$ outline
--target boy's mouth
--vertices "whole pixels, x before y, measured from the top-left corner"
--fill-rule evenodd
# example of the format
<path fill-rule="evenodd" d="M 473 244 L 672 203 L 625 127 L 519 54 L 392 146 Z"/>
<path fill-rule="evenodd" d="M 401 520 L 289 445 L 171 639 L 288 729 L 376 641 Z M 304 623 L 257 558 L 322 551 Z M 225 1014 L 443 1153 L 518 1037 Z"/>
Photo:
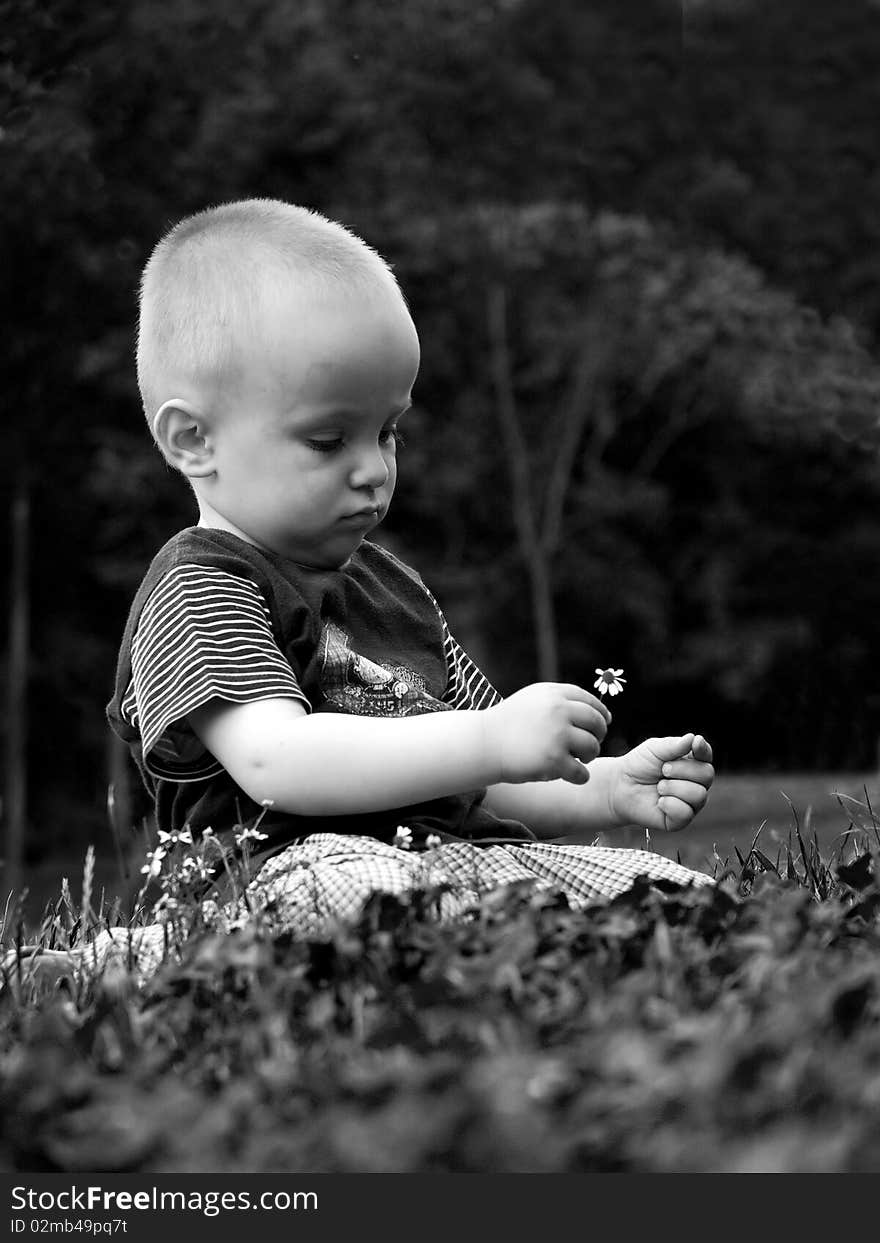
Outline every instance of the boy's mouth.
<path fill-rule="evenodd" d="M 349 514 L 343 516 L 341 520 L 347 523 L 357 524 L 361 523 L 365 524 L 369 524 L 378 520 L 380 516 L 380 508 L 377 506 L 369 506 Z"/>

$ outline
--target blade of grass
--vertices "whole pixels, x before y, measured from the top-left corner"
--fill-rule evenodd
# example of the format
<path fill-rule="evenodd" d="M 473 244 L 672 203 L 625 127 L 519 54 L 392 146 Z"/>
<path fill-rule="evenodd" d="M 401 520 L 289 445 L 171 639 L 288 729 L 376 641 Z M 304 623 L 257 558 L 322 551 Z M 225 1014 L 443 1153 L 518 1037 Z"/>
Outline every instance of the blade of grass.
<path fill-rule="evenodd" d="M 779 876 L 778 868 L 773 863 L 764 853 L 755 847 L 753 847 L 751 852 L 762 865 L 766 871 L 770 871 Z"/>
<path fill-rule="evenodd" d="M 798 814 L 791 799 L 784 791 L 780 791 L 788 804 L 792 813 L 796 835 L 805 869 L 805 878 L 809 880 L 813 893 L 818 895 L 818 880 L 813 871 L 801 830 Z"/>
<path fill-rule="evenodd" d="M 880 829 L 877 818 L 874 813 L 871 804 L 870 797 L 866 784 L 863 788 L 865 796 L 865 802 L 871 819 L 878 845 L 880 847 Z"/>

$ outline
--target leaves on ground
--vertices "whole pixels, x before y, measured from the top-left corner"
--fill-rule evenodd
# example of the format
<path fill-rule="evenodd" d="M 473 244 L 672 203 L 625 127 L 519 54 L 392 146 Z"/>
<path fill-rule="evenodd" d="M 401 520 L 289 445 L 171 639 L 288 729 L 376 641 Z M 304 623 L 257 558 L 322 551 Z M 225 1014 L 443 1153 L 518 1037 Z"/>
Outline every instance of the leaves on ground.
<path fill-rule="evenodd" d="M 11 986 L 0 998 L 0 1157 L 7 1168 L 36 1171 L 439 1171 L 869 1171 L 880 1167 L 880 937 L 876 916 L 880 896 L 871 857 L 837 867 L 838 882 L 817 896 L 817 866 L 798 879 L 766 869 L 753 853 L 738 877 L 698 891 L 644 882 L 607 906 L 572 912 L 563 898 L 512 886 L 487 896 L 472 920 L 441 926 L 427 917 L 428 901 L 375 895 L 358 924 L 322 941 L 300 942 L 247 928 L 225 937 L 201 932 L 141 991 L 118 975 L 78 989 L 61 982 L 28 998 Z"/>

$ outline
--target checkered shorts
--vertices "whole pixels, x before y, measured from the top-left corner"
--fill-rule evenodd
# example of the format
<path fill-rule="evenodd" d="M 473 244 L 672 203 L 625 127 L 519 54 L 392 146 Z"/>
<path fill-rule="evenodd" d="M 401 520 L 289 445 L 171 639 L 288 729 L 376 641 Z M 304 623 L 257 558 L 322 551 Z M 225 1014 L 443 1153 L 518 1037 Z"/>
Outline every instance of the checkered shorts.
<path fill-rule="evenodd" d="M 269 859 L 247 888 L 248 903 L 242 899 L 219 906 L 208 901 L 203 908 L 208 919 L 222 929 L 238 926 L 251 910 L 257 910 L 273 932 L 288 931 L 305 938 L 323 935 L 336 923 L 357 919 L 369 895 L 378 891 L 401 895 L 416 889 L 439 887 L 438 916 L 443 921 L 466 915 L 488 891 L 511 882 L 531 882 L 537 890 L 560 889 L 574 910 L 609 900 L 628 890 L 638 876 L 696 885 L 712 884 L 712 878 L 652 853 L 636 850 L 542 842 L 479 846 L 464 842 L 448 842 L 427 851 L 412 852 L 365 837 L 326 833 L 314 835 Z M 83 950 L 88 963 L 100 969 L 111 956 L 125 957 L 143 980 L 152 974 L 164 956 L 168 939 L 164 926 L 155 924 L 136 929 L 115 929 L 103 932 Z"/>

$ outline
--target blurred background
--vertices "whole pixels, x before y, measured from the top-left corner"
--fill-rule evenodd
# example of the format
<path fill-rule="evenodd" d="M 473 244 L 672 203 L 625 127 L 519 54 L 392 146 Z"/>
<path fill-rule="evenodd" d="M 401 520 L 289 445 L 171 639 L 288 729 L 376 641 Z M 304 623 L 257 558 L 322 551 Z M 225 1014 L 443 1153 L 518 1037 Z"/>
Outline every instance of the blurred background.
<path fill-rule="evenodd" d="M 138 276 L 157 238 L 183 215 L 230 198 L 273 195 L 312 207 L 349 224 L 393 263 L 421 334 L 423 358 L 394 507 L 378 538 L 421 569 L 460 640 L 503 694 L 541 677 L 592 684 L 595 666 L 624 667 L 627 692 L 613 702 L 612 754 L 652 734 L 698 729 L 714 743 L 719 773 L 715 797 L 690 836 L 651 846 L 693 860 L 749 840 L 764 819 L 783 832 L 792 819 L 783 791 L 832 835 L 848 826 L 830 791 L 871 793 L 880 742 L 880 471 L 878 465 L 880 282 L 880 9 L 868 1 L 673 0 L 479 0 L 123 0 L 17 0 L 0 4 L 2 395 L 0 470 L 2 612 L 3 894 L 28 884 L 34 901 L 57 895 L 60 875 L 75 875 L 90 842 L 109 891 L 123 887 L 126 856 L 142 847 L 147 807 L 126 758 L 113 746 L 103 716 L 128 603 L 154 551 L 195 513 L 187 487 L 164 467 L 146 432 L 135 382 L 133 350 Z"/>

